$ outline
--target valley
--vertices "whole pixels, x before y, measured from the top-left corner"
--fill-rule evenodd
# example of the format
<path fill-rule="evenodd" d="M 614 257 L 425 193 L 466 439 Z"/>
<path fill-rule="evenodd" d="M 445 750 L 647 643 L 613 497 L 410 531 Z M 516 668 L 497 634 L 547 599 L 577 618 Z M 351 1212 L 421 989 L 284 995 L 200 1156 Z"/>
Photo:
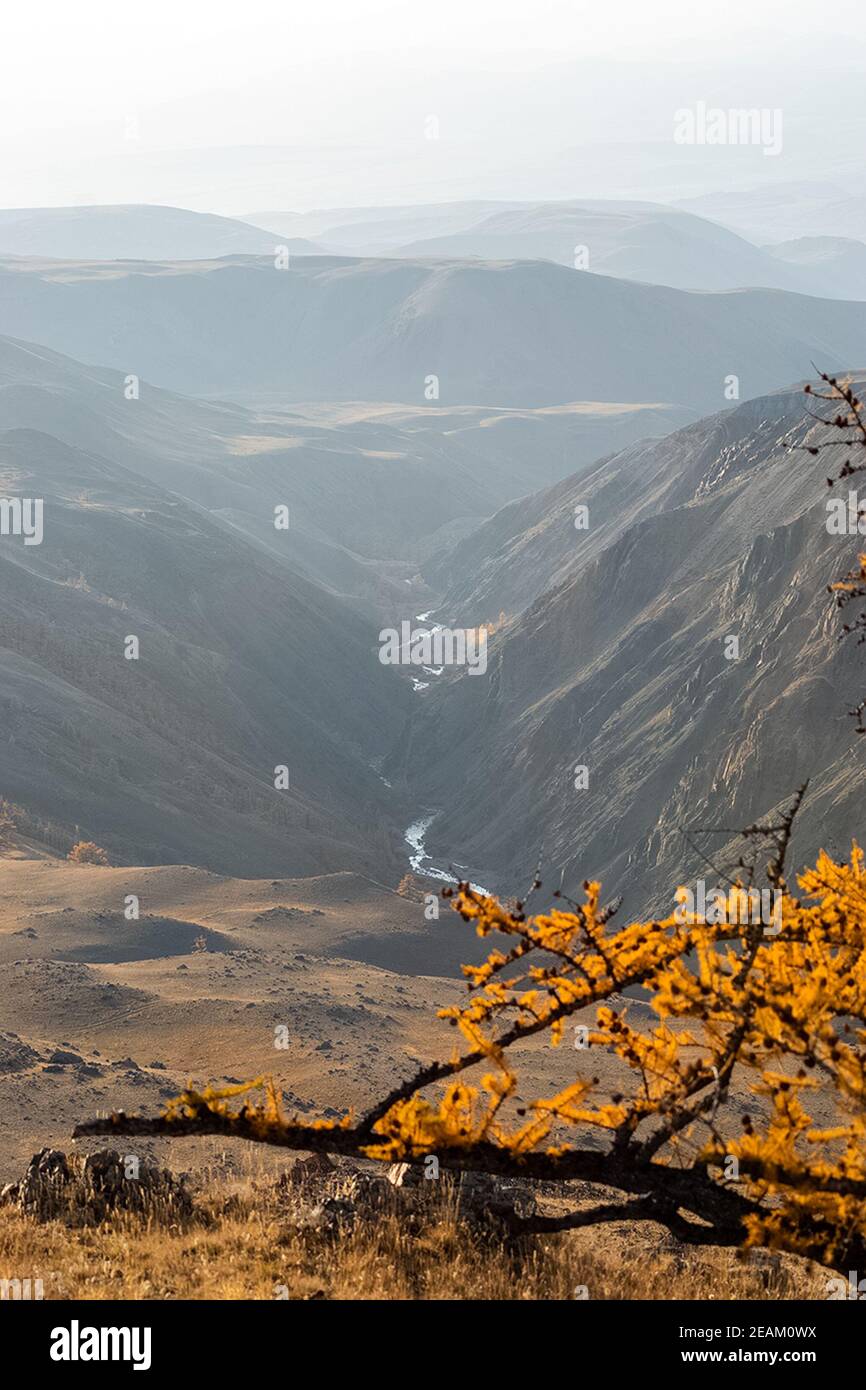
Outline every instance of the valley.
<path fill-rule="evenodd" d="M 6 653 L 0 688 L 9 736 L 0 766 L 0 791 L 58 843 L 79 824 L 122 863 L 186 862 L 248 875 L 362 870 L 395 885 L 404 867 L 447 881 L 453 861 L 494 891 L 521 892 L 540 862 L 561 882 L 597 873 L 634 908 L 665 905 L 673 884 L 697 861 L 684 836 L 722 800 L 744 825 L 767 813 L 802 780 L 812 779 L 801 844 L 807 856 L 852 820 L 862 781 L 837 744 L 858 685 L 856 653 L 839 644 L 821 613 L 820 594 L 845 542 L 825 525 L 820 481 L 791 451 L 811 441 L 799 390 L 778 391 L 686 424 L 684 407 L 587 404 L 532 408 L 239 404 L 188 397 L 145 383 L 138 399 L 126 399 L 123 376 L 8 337 L 0 340 L 0 463 L 8 490 L 42 495 L 46 544 L 3 548 L 0 634 Z M 810 728 L 809 755 L 796 765 L 772 751 L 793 707 Z M 454 665 L 456 639 L 481 632 L 485 649 Z M 839 696 L 826 722 L 808 711 L 831 687 Z M 726 662 L 723 643 L 732 632 L 743 642 L 742 660 Z M 571 789 L 574 765 L 585 766 L 592 791 Z M 198 691 L 215 676 L 221 694 L 205 706 Z M 386 634 L 397 633 L 398 661 L 383 651 Z M 768 782 L 753 772 L 769 760 L 779 769 Z M 124 660 L 130 631 L 144 658 Z M 764 691 L 785 716 L 767 718 Z"/>

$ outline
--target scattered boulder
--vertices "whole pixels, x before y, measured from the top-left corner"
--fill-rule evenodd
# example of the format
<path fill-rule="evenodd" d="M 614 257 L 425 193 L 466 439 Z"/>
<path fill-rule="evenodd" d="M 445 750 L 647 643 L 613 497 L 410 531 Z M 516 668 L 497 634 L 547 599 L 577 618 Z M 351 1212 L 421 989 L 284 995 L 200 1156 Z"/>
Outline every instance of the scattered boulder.
<path fill-rule="evenodd" d="M 113 1150 L 102 1150 L 85 1157 L 45 1148 L 32 1158 L 22 1179 L 17 1183 L 7 1184 L 0 1195 L 0 1203 L 13 1205 L 39 1221 L 58 1219 L 75 1226 L 97 1224 L 113 1213 L 122 1211 L 135 1212 L 166 1222 L 186 1221 L 193 1214 L 192 1200 L 183 1182 L 170 1172 L 134 1155 L 121 1155 Z"/>
<path fill-rule="evenodd" d="M 17 1034 L 9 1032 L 0 1032 L 0 1072 L 7 1073 L 23 1071 L 33 1067 L 40 1062 L 40 1054 L 21 1039 Z"/>
<path fill-rule="evenodd" d="M 38 1215 L 59 1203 L 70 1181 L 71 1175 L 66 1156 L 62 1151 L 44 1148 L 31 1159 L 24 1177 L 19 1182 L 6 1184 L 0 1197 L 3 1203 L 15 1205 L 27 1212 Z"/>
<path fill-rule="evenodd" d="M 537 1213 L 536 1199 L 531 1183 L 497 1178 L 477 1173 L 450 1173 L 445 1169 L 434 1179 L 421 1163 L 395 1163 L 385 1170 L 377 1166 L 361 1167 L 350 1160 L 333 1161 L 324 1154 L 315 1154 L 298 1162 L 279 1180 L 278 1189 L 287 1201 L 287 1215 L 293 1226 L 331 1233 L 351 1227 L 359 1219 L 368 1219 L 384 1212 L 395 1214 L 410 1235 L 423 1232 L 447 1191 L 450 1210 L 456 1200 L 460 1218 L 483 1232 L 500 1235 Z"/>
<path fill-rule="evenodd" d="M 336 1170 L 336 1165 L 326 1153 L 318 1152 L 296 1161 L 292 1167 L 284 1176 L 285 1181 L 292 1184 L 300 1184 L 321 1183 L 323 1179 L 330 1178 Z"/>
<path fill-rule="evenodd" d="M 296 1224 L 300 1227 L 311 1228 L 330 1235 L 341 1234 L 352 1230 L 360 1214 L 358 1204 L 350 1198 L 342 1197 L 328 1197 L 318 1204 L 299 1210 Z"/>
<path fill-rule="evenodd" d="M 536 1198 L 529 1184 L 471 1171 L 442 1175 L 454 1185 L 463 1213 L 470 1217 L 482 1219 L 491 1218 L 507 1224 L 515 1217 L 522 1220 L 533 1216 L 537 1210 Z M 433 1180 L 426 1175 L 424 1163 L 411 1164 L 403 1162 L 390 1165 L 385 1176 L 392 1187 L 415 1193 L 434 1194 L 439 1178 Z"/>

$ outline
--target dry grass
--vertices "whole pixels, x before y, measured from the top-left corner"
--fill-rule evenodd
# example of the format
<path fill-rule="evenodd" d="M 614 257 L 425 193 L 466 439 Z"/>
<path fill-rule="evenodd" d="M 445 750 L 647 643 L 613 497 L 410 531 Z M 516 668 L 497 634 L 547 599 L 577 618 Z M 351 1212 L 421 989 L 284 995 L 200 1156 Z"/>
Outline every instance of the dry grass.
<path fill-rule="evenodd" d="M 96 1226 L 72 1229 L 57 1221 L 39 1222 L 12 1209 L 0 1209 L 0 1278 L 42 1279 L 45 1299 L 338 1299 L 527 1300 L 568 1299 L 743 1299 L 825 1297 L 826 1271 L 786 1256 L 776 1268 L 744 1262 L 732 1251 L 668 1249 L 661 1229 L 630 1224 L 510 1241 L 467 1220 L 453 1191 L 444 1186 L 419 1219 L 408 1219 L 398 1194 L 380 1211 L 336 1235 L 297 1226 L 297 1208 L 291 1194 L 271 1183 L 261 1191 L 247 1179 L 236 1192 L 215 1184 L 197 1200 L 198 1217 L 184 1228 L 122 1212 Z"/>

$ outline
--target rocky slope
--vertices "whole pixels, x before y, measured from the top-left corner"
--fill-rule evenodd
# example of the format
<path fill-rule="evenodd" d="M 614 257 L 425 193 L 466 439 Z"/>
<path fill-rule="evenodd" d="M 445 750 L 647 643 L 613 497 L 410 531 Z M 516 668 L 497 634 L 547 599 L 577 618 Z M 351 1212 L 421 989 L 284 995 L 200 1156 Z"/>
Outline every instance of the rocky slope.
<path fill-rule="evenodd" d="M 630 450 L 483 527 L 476 575 L 471 574 L 471 543 L 455 559 L 451 601 L 463 621 L 478 621 L 503 607 L 516 614 L 492 638 L 486 677 L 444 677 L 423 693 L 414 737 L 397 760 L 419 803 L 442 810 L 427 836 L 434 857 L 468 864 L 480 882 L 525 889 L 540 853 L 546 870 L 574 890 L 585 876 L 602 876 L 608 893 L 625 892 L 630 907 L 670 908 L 673 889 L 688 874 L 711 874 L 682 834 L 713 825 L 744 827 L 772 809 L 806 778 L 812 779 L 794 846 L 799 862 L 823 846 L 843 854 L 851 835 L 862 831 L 863 764 L 849 711 L 866 689 L 862 649 L 839 640 L 840 626 L 824 588 L 855 561 L 859 538 L 828 534 L 824 475 L 832 466 L 789 448 L 822 431 L 804 421 L 804 398 L 793 391 L 750 403 L 733 413 L 701 422 L 658 444 Z M 699 849 L 724 861 L 732 835 L 701 835 Z M 590 499 L 590 531 L 574 532 L 573 505 Z M 575 791 L 575 766 L 588 767 L 589 788 Z"/>
<path fill-rule="evenodd" d="M 67 830 L 79 826 L 121 860 L 201 863 L 241 873 L 306 872 L 389 863 L 389 797 L 374 767 L 406 713 L 406 688 L 375 660 L 377 626 L 177 495 L 138 479 L 121 466 L 33 429 L 0 432 L 0 493 L 44 500 L 43 544 L 28 546 L 22 535 L 0 537 L 0 794 Z M 289 788 L 275 790 L 274 768 L 289 768 Z M 138 659 L 127 659 L 129 637 L 138 638 Z"/>

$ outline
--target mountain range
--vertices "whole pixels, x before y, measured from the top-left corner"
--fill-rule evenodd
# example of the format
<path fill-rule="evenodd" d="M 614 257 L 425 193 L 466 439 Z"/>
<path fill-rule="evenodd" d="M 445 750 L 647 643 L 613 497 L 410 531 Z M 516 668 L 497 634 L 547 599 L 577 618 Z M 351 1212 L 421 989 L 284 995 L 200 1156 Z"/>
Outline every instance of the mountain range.
<path fill-rule="evenodd" d="M 804 376 L 818 359 L 834 370 L 866 359 L 866 317 L 860 304 L 767 290 L 692 293 L 586 273 L 541 261 L 477 262 L 301 257 L 279 270 L 271 260 L 242 258 L 202 262 L 86 264 L 7 260 L 0 265 L 0 318 L 6 333 L 183 393 L 257 401 L 278 394 L 284 402 L 359 401 L 536 408 L 576 401 L 669 403 L 700 413 L 719 409 L 729 397 L 733 377 L 742 400 Z"/>
<path fill-rule="evenodd" d="M 778 232 L 769 215 L 757 239 L 723 224 L 724 200 L 709 201 L 710 217 L 679 207 L 655 203 L 592 199 L 533 203 L 457 203 L 421 208 L 346 209 L 310 214 L 263 213 L 250 218 L 264 225 L 313 234 L 320 248 L 334 254 L 489 260 L 540 259 L 619 278 L 700 291 L 763 287 L 843 299 L 866 299 L 866 240 L 853 236 L 806 236 L 775 244 Z M 838 208 L 833 204 L 814 225 L 832 228 Z M 846 213 L 840 217 L 843 226 L 860 225 Z M 790 226 L 781 204 L 774 211 Z"/>
<path fill-rule="evenodd" d="M 231 218 L 179 208 L 142 204 L 130 205 L 0 209 L 0 256 L 90 260 L 205 259 L 237 254 L 275 254 L 279 239 L 265 229 Z M 305 239 L 291 239 L 287 244 L 291 252 L 308 253 L 317 249 Z"/>
<path fill-rule="evenodd" d="M 130 397 L 123 374 L 109 368 L 87 366 L 39 345 L 0 337 L 0 429 L 39 430 L 83 451 L 123 465 L 133 474 L 192 503 L 217 524 L 234 530 L 301 574 L 370 611 L 390 611 L 406 599 L 405 588 L 427 556 L 479 524 L 508 501 L 564 477 L 603 454 L 648 435 L 662 434 L 691 417 L 684 408 L 584 402 L 538 410 L 328 403 L 302 410 L 274 404 L 251 410 L 229 402 L 204 401 L 140 382 L 137 396 Z M 275 506 L 289 507 L 289 534 L 275 530 Z"/>
<path fill-rule="evenodd" d="M 550 260 L 302 256 L 280 271 L 271 258 L 242 255 L 213 259 L 132 262 L 7 259 L 0 270 L 2 323 L 17 335 L 0 338 L 0 458 L 7 492 L 45 499 L 47 544 L 35 548 L 4 536 L 0 689 L 7 733 L 0 752 L 0 789 L 55 841 L 81 826 L 122 862 L 190 862 L 239 874 L 365 872 L 392 882 L 407 859 L 406 825 L 428 826 L 418 863 L 469 865 L 479 881 L 519 889 L 541 851 L 565 878 L 587 871 L 658 904 L 691 854 L 682 833 L 722 803 L 732 825 L 756 819 L 808 775 L 812 790 L 800 833 L 842 835 L 861 791 L 858 772 L 840 751 L 857 691 L 857 661 L 821 608 L 821 588 L 847 565 L 821 522 L 821 485 L 790 445 L 806 440 L 800 391 L 774 389 L 819 364 L 836 370 L 866 360 L 866 322 L 860 304 L 769 289 L 697 292 L 578 271 Z M 381 627 L 423 615 L 430 622 L 491 629 L 489 670 L 482 681 L 434 670 L 420 683 L 378 661 Z M 627 206 L 616 226 L 600 204 L 614 257 L 625 228 L 707 227 L 697 219 Z M 524 210 L 473 208 L 505 235 L 526 231 Z M 793 726 L 807 731 L 796 757 L 778 744 Z M 591 773 L 583 804 L 571 785 L 575 764 Z M 436 209 L 418 209 L 402 229 L 435 223 Z M 791 268 L 798 249 L 779 247 L 770 262 Z M 139 663 L 123 656 L 130 633 L 143 647 Z M 286 765 L 291 788 L 275 790 L 274 769 Z M 730 636 L 743 642 L 736 661 L 723 653 Z M 280 507 L 292 518 L 286 531 L 273 524 Z"/>

